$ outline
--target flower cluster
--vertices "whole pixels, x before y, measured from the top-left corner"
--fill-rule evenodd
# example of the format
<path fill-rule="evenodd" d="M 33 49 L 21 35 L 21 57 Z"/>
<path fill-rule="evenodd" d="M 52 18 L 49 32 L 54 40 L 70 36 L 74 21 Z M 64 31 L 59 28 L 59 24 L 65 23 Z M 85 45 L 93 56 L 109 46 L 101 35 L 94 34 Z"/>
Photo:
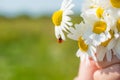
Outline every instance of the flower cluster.
<path fill-rule="evenodd" d="M 80 56 L 82 61 L 89 58 L 93 58 L 96 61 L 103 61 L 103 60 L 106 56 L 106 60 L 111 61 L 113 55 L 116 55 L 120 60 L 120 48 L 119 50 L 120 44 L 120 0 L 85 0 L 82 6 L 81 12 L 80 16 L 84 19 L 83 20 L 81 23 L 73 25 L 75 26 L 73 27 L 72 28 L 73 23 L 71 22 L 71 18 L 68 16 L 74 13 L 73 12 L 71 9 L 75 6 L 74 5 L 72 2 L 72 0 L 63 0 L 63 2 L 61 8 L 53 14 L 52 19 L 55 26 L 55 34 L 57 39 L 61 41 L 64 40 L 65 40 L 65 36 L 63 32 L 67 32 L 67 37 L 71 39 L 76 40 L 78 43 L 79 48 L 76 54 L 79 58 Z"/>

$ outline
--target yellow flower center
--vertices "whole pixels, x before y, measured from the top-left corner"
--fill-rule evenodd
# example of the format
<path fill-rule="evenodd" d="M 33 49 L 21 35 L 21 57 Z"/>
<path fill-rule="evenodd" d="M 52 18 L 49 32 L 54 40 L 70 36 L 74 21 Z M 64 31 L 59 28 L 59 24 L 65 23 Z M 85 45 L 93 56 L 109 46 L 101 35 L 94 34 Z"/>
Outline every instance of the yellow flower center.
<path fill-rule="evenodd" d="M 52 17 L 52 20 L 55 26 L 60 26 L 62 19 L 63 11 L 61 10 L 59 10 L 55 12 L 54 13 Z"/>
<path fill-rule="evenodd" d="M 120 0 L 110 0 L 111 3 L 113 7 L 118 8 L 120 8 Z"/>
<path fill-rule="evenodd" d="M 99 19 L 100 18 L 101 18 L 103 14 L 104 10 L 100 7 L 96 10 L 96 13 Z"/>
<path fill-rule="evenodd" d="M 106 47 L 108 45 L 112 38 L 114 38 L 114 33 L 115 32 L 111 31 L 110 30 L 111 38 L 107 40 L 106 41 L 101 43 L 101 47 L 102 46 Z"/>
<path fill-rule="evenodd" d="M 119 32 L 120 32 L 120 18 L 117 22 L 117 25 L 116 25 Z"/>
<path fill-rule="evenodd" d="M 107 24 L 105 22 L 101 21 L 97 21 L 94 25 L 93 30 L 94 33 L 99 34 L 105 31 L 107 27 Z"/>
<path fill-rule="evenodd" d="M 88 48 L 88 46 L 84 41 L 81 36 L 78 41 L 78 43 L 79 49 L 83 51 L 83 52 L 87 52 Z"/>

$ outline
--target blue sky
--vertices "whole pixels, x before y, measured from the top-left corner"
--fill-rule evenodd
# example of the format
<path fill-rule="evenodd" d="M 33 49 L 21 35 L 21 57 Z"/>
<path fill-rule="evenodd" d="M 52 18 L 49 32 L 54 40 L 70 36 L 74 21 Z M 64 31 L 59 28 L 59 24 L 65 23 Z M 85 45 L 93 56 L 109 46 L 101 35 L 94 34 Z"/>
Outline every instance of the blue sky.
<path fill-rule="evenodd" d="M 34 16 L 46 14 L 52 14 L 52 12 L 53 12 L 58 9 L 59 9 L 61 4 L 62 0 L 0 0 L 0 15 L 11 16 L 16 16 L 22 14 L 27 14 L 31 16 Z M 82 0 L 73 0 L 73 1 L 76 6 L 75 5 L 74 10 L 79 12 L 81 7 Z"/>

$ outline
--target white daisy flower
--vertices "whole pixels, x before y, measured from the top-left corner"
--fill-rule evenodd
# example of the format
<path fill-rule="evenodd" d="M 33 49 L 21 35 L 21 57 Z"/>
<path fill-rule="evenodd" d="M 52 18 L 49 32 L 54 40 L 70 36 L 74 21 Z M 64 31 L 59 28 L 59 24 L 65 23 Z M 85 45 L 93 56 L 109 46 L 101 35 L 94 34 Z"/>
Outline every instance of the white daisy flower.
<path fill-rule="evenodd" d="M 88 39 L 84 38 L 87 40 L 91 39 L 94 41 L 92 41 L 95 46 L 97 46 L 108 39 L 111 38 L 109 31 L 110 31 L 111 25 L 110 27 L 111 23 L 107 21 L 109 18 L 109 16 L 105 16 L 105 19 L 97 17 L 96 12 L 95 14 L 95 10 L 91 10 L 93 9 L 89 10 L 84 13 L 82 13 L 82 16 L 86 25 L 86 23 L 89 24 L 88 27 L 89 28 L 88 31 L 85 32 L 85 35 L 87 32 L 87 35 Z"/>
<path fill-rule="evenodd" d="M 80 56 L 82 61 L 86 59 L 87 61 L 89 57 L 92 57 L 96 62 L 97 60 L 95 56 L 96 50 L 96 49 L 93 45 L 89 44 L 86 44 L 84 39 L 83 38 L 85 31 L 86 33 L 87 27 L 89 25 L 82 23 L 78 24 L 75 25 L 75 30 L 74 28 L 70 28 L 70 32 L 72 32 L 68 34 L 68 37 L 71 39 L 79 41 L 78 42 L 79 50 L 78 50 L 76 55 L 77 55 L 79 58 Z"/>
<path fill-rule="evenodd" d="M 91 29 L 92 27 L 91 34 L 89 37 L 91 37 L 89 38 L 93 40 L 93 44 L 96 46 L 97 46 L 103 42 L 109 39 L 110 37 L 111 39 L 111 36 L 109 32 L 110 29 L 108 27 L 106 23 L 107 22 L 101 21 L 97 21 L 92 25 Z"/>
<path fill-rule="evenodd" d="M 110 16 L 111 16 L 113 17 L 109 20 L 107 21 L 109 21 L 113 24 L 111 26 L 111 30 L 113 30 L 115 34 L 114 36 L 116 37 L 114 38 L 118 38 L 120 34 L 120 9 L 110 9 L 108 12 Z"/>
<path fill-rule="evenodd" d="M 110 8 L 110 4 L 107 4 L 110 2 L 107 0 L 101 0 L 103 1 L 99 0 L 85 0 L 84 4 L 83 2 L 82 12 L 86 12 L 86 10 L 92 9 L 96 9 L 96 12 L 94 12 L 99 14 L 97 14 L 99 18 L 100 16 L 101 18 L 101 16 L 105 9 L 106 10 Z"/>
<path fill-rule="evenodd" d="M 93 19 L 94 20 L 98 18 L 99 19 L 105 19 L 106 22 L 110 25 L 112 21 L 110 23 L 110 20 L 112 20 L 112 16 L 109 15 L 109 11 L 111 11 L 105 6 L 103 6 L 103 4 L 99 5 L 101 4 L 98 5 L 92 5 L 95 7 L 90 8 L 87 10 L 83 12 L 82 12 L 81 16 L 85 19 L 84 20 L 89 22 L 90 21 Z M 96 1 L 98 0 L 94 0 Z M 104 5 L 105 5 L 106 4 L 104 4 Z M 108 22 L 108 20 L 109 20 L 109 21 Z"/>
<path fill-rule="evenodd" d="M 75 6 L 72 4 L 72 0 L 63 0 L 61 8 L 57 11 L 55 12 L 54 13 L 52 17 L 52 20 L 55 26 L 55 34 L 56 38 L 61 40 L 65 40 L 65 37 L 63 31 L 67 32 L 68 29 L 69 31 L 69 26 L 72 26 L 72 22 L 70 22 L 71 20 L 72 19 L 68 16 L 74 13 L 73 12 L 71 9 Z"/>

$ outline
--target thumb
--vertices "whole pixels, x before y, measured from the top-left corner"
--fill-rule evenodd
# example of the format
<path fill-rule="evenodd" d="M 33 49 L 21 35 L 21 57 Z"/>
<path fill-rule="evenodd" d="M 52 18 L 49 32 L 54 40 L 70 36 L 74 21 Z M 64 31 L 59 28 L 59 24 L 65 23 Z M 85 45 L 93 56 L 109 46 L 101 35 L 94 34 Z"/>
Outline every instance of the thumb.
<path fill-rule="evenodd" d="M 90 64 L 86 64 L 86 60 L 85 60 L 80 63 L 78 76 L 74 79 L 76 80 L 93 80 L 93 76 L 94 72 L 99 68 L 96 66 L 96 62 L 91 59 L 89 59 Z"/>

